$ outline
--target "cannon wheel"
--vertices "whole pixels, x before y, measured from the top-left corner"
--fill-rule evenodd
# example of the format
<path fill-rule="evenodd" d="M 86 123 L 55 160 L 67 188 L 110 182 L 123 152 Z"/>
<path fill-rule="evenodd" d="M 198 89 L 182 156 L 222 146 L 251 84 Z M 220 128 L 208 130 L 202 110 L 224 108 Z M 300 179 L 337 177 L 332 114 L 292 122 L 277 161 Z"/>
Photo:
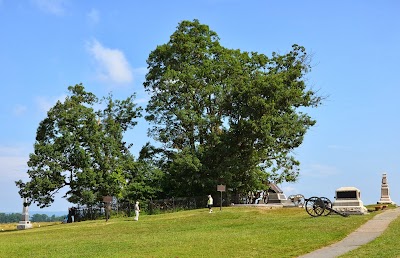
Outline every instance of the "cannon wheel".
<path fill-rule="evenodd" d="M 320 198 L 323 202 L 325 207 L 323 213 L 320 215 L 328 216 L 332 211 L 332 202 L 326 197 L 320 197 Z"/>
<path fill-rule="evenodd" d="M 318 197 L 312 197 L 308 199 L 307 199 L 305 204 L 305 208 L 308 214 L 312 216 L 312 217 L 316 217 L 320 216 L 324 213 L 325 207 L 324 201 L 320 198 Z"/>

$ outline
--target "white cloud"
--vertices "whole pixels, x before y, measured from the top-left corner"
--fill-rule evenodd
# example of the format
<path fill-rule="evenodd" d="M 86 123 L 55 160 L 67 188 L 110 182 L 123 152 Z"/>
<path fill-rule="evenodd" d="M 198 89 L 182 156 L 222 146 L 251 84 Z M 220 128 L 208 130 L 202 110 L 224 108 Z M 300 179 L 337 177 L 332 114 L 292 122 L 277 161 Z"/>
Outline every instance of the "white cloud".
<path fill-rule="evenodd" d="M 65 6 L 66 0 L 32 0 L 32 1 L 37 7 L 43 11 L 56 15 L 63 15 L 65 12 Z"/>
<path fill-rule="evenodd" d="M 66 99 L 67 95 L 62 95 L 58 97 L 51 97 L 53 98 L 45 97 L 41 96 L 36 98 L 36 102 L 39 107 L 40 111 L 44 112 L 48 112 L 57 102 L 57 101 L 61 101 L 62 102 Z"/>
<path fill-rule="evenodd" d="M 99 11 L 95 9 L 91 9 L 91 10 L 87 15 L 87 17 L 89 21 L 89 23 L 93 25 L 97 24 L 100 20 L 100 15 Z"/>
<path fill-rule="evenodd" d="M 88 50 L 93 56 L 97 63 L 99 71 L 99 79 L 104 81 L 108 81 L 118 83 L 129 83 L 133 81 L 133 73 L 131 68 L 128 62 L 125 57 L 123 52 L 117 49 L 113 49 L 107 48 L 100 44 L 96 39 L 88 43 Z"/>

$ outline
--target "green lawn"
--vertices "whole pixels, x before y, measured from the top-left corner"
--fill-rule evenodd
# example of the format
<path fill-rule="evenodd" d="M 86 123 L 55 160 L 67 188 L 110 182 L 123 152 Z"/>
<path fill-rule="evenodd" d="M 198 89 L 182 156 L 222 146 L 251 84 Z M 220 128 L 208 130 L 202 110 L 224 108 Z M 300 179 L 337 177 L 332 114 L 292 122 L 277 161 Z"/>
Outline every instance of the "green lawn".
<path fill-rule="evenodd" d="M 265 208 L 231 207 L 220 210 L 216 208 L 213 214 L 209 214 L 207 209 L 203 209 L 156 215 L 142 215 L 137 223 L 131 218 L 112 218 L 108 223 L 102 220 L 45 226 L 19 231 L 15 230 L 0 232 L 0 257 L 281 257 L 295 257 L 335 242 L 343 238 L 375 215 L 375 213 L 361 216 L 350 216 L 345 218 L 337 215 L 313 218 L 300 208 L 269 209 Z"/>

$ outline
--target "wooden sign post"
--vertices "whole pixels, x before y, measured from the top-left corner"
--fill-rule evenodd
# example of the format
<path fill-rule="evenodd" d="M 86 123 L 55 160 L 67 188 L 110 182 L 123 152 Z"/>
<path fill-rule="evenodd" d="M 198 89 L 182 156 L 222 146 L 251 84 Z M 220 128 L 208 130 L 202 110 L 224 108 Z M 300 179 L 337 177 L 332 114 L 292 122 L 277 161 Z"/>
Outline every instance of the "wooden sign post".
<path fill-rule="evenodd" d="M 225 192 L 226 190 L 226 185 L 217 185 L 217 191 L 221 192 L 220 193 L 220 199 L 221 197 L 220 202 L 220 210 L 222 210 L 222 192 Z"/>

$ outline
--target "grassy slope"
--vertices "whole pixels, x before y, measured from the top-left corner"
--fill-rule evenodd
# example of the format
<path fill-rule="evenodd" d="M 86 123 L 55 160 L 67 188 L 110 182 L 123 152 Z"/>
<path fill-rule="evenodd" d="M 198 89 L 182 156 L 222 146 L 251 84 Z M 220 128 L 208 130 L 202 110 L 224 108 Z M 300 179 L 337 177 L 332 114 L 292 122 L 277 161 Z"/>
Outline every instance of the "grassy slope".
<path fill-rule="evenodd" d="M 107 224 L 104 220 L 36 227 L 29 230 L 0 232 L 0 257 L 295 257 L 342 239 L 374 215 L 352 216 L 345 218 L 338 216 L 332 216 L 312 218 L 302 209 L 298 208 L 276 209 L 232 207 L 221 210 L 217 209 L 211 214 L 205 209 L 150 216 L 141 216 L 140 221 L 135 222 L 130 218 L 112 218 Z"/>

